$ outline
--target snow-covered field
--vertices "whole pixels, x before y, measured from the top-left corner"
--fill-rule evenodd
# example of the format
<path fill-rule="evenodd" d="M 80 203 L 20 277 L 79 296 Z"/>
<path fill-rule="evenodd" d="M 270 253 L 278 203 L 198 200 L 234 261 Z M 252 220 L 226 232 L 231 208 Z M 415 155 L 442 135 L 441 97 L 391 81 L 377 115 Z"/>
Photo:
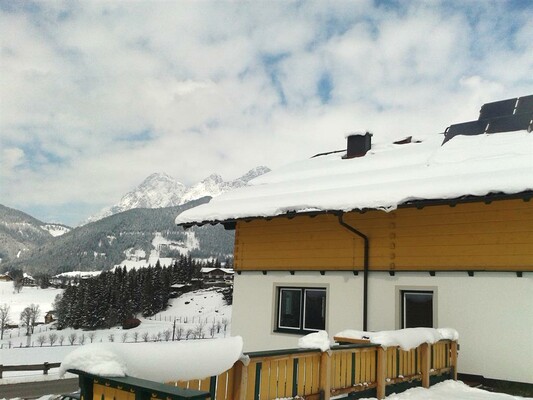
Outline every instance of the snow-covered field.
<path fill-rule="evenodd" d="M 38 325 L 30 339 L 33 347 L 26 347 L 27 341 L 24 328 L 7 330 L 4 334 L 4 339 L 0 341 L 0 365 L 19 365 L 61 362 L 65 356 L 83 344 L 102 342 L 120 342 L 137 343 L 140 347 L 144 341 L 171 340 L 173 332 L 175 339 L 192 339 L 196 336 L 210 337 L 225 337 L 230 336 L 231 306 L 226 305 L 221 294 L 214 288 L 187 293 L 178 298 L 170 300 L 170 306 L 164 311 L 149 319 L 139 318 L 142 322 L 140 326 L 127 330 L 117 327 L 111 329 L 91 331 L 68 329 L 57 331 L 52 325 Z M 10 314 L 12 322 L 18 322 L 22 310 L 31 303 L 39 305 L 42 312 L 38 321 L 43 321 L 45 312 L 52 309 L 52 304 L 56 295 L 62 293 L 60 289 L 23 288 L 20 293 L 13 293 L 13 284 L 1 282 L 0 287 L 0 305 L 7 303 L 11 306 Z M 4 372 L 0 384 L 58 378 L 58 369 L 52 369 L 47 377 L 42 375 L 42 371 Z M 57 334 L 57 338 L 51 347 L 50 343 L 50 334 Z M 41 347 L 38 339 L 45 340 Z"/>

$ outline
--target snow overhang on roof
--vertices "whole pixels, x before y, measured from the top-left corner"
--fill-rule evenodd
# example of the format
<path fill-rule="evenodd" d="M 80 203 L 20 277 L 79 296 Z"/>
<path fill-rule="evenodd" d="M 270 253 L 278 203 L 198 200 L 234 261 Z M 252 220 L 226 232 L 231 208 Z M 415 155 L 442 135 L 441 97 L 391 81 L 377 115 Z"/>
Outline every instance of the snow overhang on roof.
<path fill-rule="evenodd" d="M 487 198 L 510 197 L 531 197 L 533 190 L 533 133 L 524 130 L 520 131 L 470 136 L 457 136 L 442 146 L 442 136 L 438 135 L 406 144 L 392 144 L 372 145 L 372 149 L 363 157 L 343 160 L 343 153 L 333 153 L 293 163 L 264 175 L 252 181 L 249 186 L 225 193 L 206 204 L 187 210 L 176 217 L 176 224 L 185 226 L 233 222 L 241 219 L 268 218 L 282 215 L 332 213 L 373 209 L 389 211 L 403 206 L 428 202 L 440 203 L 445 202 L 473 201 Z"/>

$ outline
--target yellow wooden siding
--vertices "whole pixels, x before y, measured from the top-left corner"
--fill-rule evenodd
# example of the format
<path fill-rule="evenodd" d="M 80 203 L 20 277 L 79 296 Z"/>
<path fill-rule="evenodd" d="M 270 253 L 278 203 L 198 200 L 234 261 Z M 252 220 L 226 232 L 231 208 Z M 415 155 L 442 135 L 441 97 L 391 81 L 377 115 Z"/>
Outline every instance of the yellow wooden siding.
<path fill-rule="evenodd" d="M 93 400 L 135 400 L 135 393 L 131 391 L 122 390 L 117 388 L 114 388 L 100 384 L 93 384 Z"/>
<path fill-rule="evenodd" d="M 344 221 L 369 237 L 370 247 L 370 270 L 486 270 L 533 271 L 533 203 L 520 200 L 503 200 L 486 204 L 481 202 L 461 204 L 454 206 L 432 206 L 421 209 L 405 208 L 388 213 L 381 211 L 355 212 L 344 214 Z M 314 217 L 300 216 L 290 218 L 257 219 L 249 222 L 239 221 L 236 228 L 235 251 L 235 270 L 363 270 L 363 240 L 338 224 L 337 216 L 327 214 Z"/>

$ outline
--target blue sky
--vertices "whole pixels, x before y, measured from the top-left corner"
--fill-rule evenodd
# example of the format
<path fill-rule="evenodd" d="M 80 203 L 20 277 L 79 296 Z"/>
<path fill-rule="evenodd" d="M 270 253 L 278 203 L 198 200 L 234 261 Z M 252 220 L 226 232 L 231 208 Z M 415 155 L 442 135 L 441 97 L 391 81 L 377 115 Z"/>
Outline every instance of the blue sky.
<path fill-rule="evenodd" d="M 482 103 L 533 93 L 533 3 L 529 1 L 361 1 L 259 2 L 128 2 L 108 1 L 86 2 L 0 2 L 0 203 L 29 213 L 40 219 L 75 225 L 105 206 L 111 205 L 153 172 L 165 172 L 190 185 L 216 171 L 226 179 L 238 177 L 257 165 L 275 167 L 322 152 L 344 148 L 346 132 L 371 129 L 377 142 L 393 141 L 408 135 L 422 136 L 441 133 L 449 124 L 476 118 Z"/>

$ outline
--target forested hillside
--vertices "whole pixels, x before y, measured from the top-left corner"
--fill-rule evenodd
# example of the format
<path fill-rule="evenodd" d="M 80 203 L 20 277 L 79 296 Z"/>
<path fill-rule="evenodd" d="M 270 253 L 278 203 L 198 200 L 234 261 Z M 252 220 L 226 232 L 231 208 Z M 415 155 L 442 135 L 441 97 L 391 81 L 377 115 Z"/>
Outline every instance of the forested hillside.
<path fill-rule="evenodd" d="M 54 306 L 58 320 L 58 328 L 72 327 L 76 329 L 81 328 L 90 330 L 113 327 L 137 316 L 149 317 L 165 309 L 171 296 L 171 284 L 178 282 L 186 285 L 191 283 L 194 278 L 200 278 L 200 269 L 208 263 L 195 261 L 189 257 L 183 256 L 170 267 L 162 267 L 158 264 L 152 267 L 138 270 L 134 269 L 118 268 L 113 272 L 105 272 L 96 277 L 82 280 L 76 285 L 68 285 L 64 293 L 57 298 Z"/>
<path fill-rule="evenodd" d="M 0 205 L 0 260 L 4 262 L 15 259 L 19 256 L 23 256 L 37 247 L 42 246 L 47 243 L 53 241 L 54 237 L 46 230 L 44 229 L 45 223 L 36 219 L 25 213 L 2 205 Z"/>
<path fill-rule="evenodd" d="M 181 211 L 209 201 L 207 197 L 180 206 L 155 209 L 132 209 L 74 229 L 63 235 L 41 245 L 26 253 L 20 258 L 1 264 L 3 270 L 18 268 L 31 273 L 42 273 L 53 274 L 77 270 L 97 270 L 108 269 L 122 262 L 128 249 L 141 250 L 148 254 L 154 249 L 152 242 L 158 231 L 163 237 L 178 242 L 187 240 L 184 229 L 174 224 L 174 219 Z M 224 230 L 223 226 L 206 226 L 190 230 L 195 233 L 199 248 L 195 249 L 194 256 L 203 258 L 218 257 L 222 259 L 232 255 L 234 236 L 233 232 Z M 172 254 L 172 250 L 164 250 L 161 255 L 179 257 L 179 251 Z"/>

